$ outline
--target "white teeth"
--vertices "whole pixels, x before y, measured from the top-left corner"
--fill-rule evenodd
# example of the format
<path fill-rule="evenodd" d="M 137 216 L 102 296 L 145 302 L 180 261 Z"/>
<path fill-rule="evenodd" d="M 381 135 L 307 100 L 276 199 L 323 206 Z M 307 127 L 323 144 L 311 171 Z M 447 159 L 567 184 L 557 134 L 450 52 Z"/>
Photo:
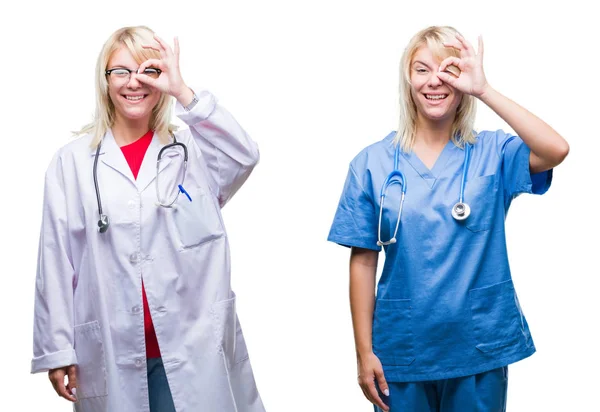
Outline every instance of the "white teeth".
<path fill-rule="evenodd" d="M 143 99 L 144 96 L 125 96 L 127 100 L 135 101 L 139 101 L 139 100 Z"/>
<path fill-rule="evenodd" d="M 446 95 L 426 95 L 426 98 L 432 100 L 439 100 L 444 99 L 448 96 Z"/>
<path fill-rule="evenodd" d="M 448 96 L 444 94 L 445 95 L 425 95 L 427 99 L 432 100 L 439 100 L 444 99 Z"/>

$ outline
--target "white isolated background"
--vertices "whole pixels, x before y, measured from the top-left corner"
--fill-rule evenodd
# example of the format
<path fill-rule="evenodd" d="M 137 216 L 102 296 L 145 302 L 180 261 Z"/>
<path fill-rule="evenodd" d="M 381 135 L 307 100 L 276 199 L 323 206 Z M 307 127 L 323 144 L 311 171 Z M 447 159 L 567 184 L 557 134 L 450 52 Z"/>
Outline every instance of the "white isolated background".
<path fill-rule="evenodd" d="M 71 406 L 55 394 L 45 374 L 31 376 L 33 298 L 44 173 L 54 151 L 71 140 L 70 133 L 89 121 L 94 109 L 94 66 L 100 48 L 109 35 L 120 26 L 146 24 L 168 41 L 179 35 L 183 79 L 196 90 L 205 86 L 216 95 L 260 145 L 262 158 L 252 177 L 223 211 L 231 243 L 233 267 L 232 280 L 258 386 L 268 412 L 372 411 L 356 383 L 356 367 L 348 299 L 348 250 L 326 241 L 350 160 L 365 146 L 380 139 L 396 127 L 398 67 L 401 52 L 412 35 L 426 26 L 447 24 L 456 27 L 475 45 L 479 33 L 485 37 L 485 71 L 490 84 L 551 124 L 571 144 L 571 154 L 555 172 L 552 188 L 542 197 L 523 195 L 514 202 L 507 221 L 509 253 L 514 281 L 538 350 L 534 356 L 510 367 L 508 411 L 585 411 L 597 409 L 598 369 L 599 257 L 596 157 L 600 151 L 598 126 L 599 97 L 597 15 L 582 1 L 555 2 L 505 1 L 400 2 L 302 1 L 107 1 L 97 2 L 5 2 L 0 9 L 2 51 L 0 59 L 2 146 L 0 173 L 2 229 L 0 307 L 2 373 L 0 377 L 0 411 L 68 411 Z M 511 129 L 493 113 L 481 105 L 476 125 L 478 129 Z"/>

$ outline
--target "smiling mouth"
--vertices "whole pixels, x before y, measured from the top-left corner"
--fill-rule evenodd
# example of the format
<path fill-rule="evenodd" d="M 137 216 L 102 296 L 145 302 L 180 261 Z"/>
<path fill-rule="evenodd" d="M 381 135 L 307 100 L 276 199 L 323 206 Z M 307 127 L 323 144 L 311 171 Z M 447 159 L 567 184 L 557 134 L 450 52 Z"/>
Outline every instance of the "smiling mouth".
<path fill-rule="evenodd" d="M 143 100 L 147 95 L 132 96 L 122 95 L 127 101 L 133 102 L 137 102 Z"/>
<path fill-rule="evenodd" d="M 435 95 L 429 94 L 425 94 L 425 96 L 427 100 L 436 101 L 443 100 L 448 97 L 448 94 L 439 94 Z"/>

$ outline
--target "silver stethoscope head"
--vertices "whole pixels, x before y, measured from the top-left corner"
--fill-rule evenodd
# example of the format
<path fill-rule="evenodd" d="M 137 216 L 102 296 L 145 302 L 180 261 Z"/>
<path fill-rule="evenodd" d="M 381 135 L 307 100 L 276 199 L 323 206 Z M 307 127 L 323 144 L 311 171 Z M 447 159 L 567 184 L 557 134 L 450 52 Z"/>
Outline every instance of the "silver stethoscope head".
<path fill-rule="evenodd" d="M 471 212 L 471 210 L 468 204 L 463 202 L 458 202 L 453 206 L 452 210 L 452 214 L 453 218 L 459 221 L 466 220 L 469 216 Z"/>
<path fill-rule="evenodd" d="M 100 219 L 98 222 L 98 230 L 100 233 L 104 233 L 108 230 L 109 224 L 109 219 L 107 215 L 103 214 L 101 216 L 100 214 Z"/>

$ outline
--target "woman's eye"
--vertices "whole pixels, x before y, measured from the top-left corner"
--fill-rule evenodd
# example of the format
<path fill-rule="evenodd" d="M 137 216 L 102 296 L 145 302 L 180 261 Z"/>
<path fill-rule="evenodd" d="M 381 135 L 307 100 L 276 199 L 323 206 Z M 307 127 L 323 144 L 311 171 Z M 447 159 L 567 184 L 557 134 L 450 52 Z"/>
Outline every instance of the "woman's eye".
<path fill-rule="evenodd" d="M 125 76 L 129 74 L 129 71 L 128 71 L 124 69 L 115 69 L 117 70 L 113 70 L 112 73 L 117 76 L 122 77 L 120 76 Z"/>
<path fill-rule="evenodd" d="M 159 69 L 151 68 L 146 68 L 143 73 L 151 77 L 156 78 L 160 75 L 161 71 Z"/>
<path fill-rule="evenodd" d="M 427 71 L 427 70 L 423 68 L 419 68 L 415 70 L 418 72 L 416 73 L 426 73 Z"/>

